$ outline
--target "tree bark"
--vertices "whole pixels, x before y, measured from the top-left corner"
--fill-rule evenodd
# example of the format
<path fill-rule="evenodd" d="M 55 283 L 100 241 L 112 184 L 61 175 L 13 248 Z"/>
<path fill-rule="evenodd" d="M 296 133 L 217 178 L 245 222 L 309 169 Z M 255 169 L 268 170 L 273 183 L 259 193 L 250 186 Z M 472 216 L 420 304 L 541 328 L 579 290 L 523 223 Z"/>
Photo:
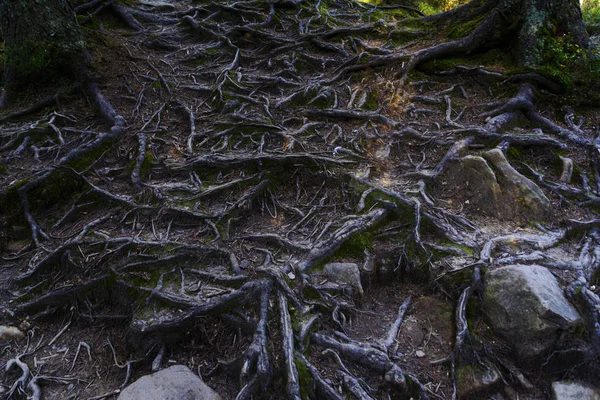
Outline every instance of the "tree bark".
<path fill-rule="evenodd" d="M 80 64 L 84 57 L 85 43 L 73 10 L 68 0 L 29 1 L 25 0 L 2 0 L 0 4 L 0 27 L 4 41 L 5 52 L 4 89 L 10 89 L 20 83 L 33 83 L 52 76 L 57 72 L 61 73 L 70 69 L 76 64 Z"/>
<path fill-rule="evenodd" d="M 571 44 L 576 45 L 583 49 L 589 49 L 589 38 L 582 17 L 579 0 L 474 0 L 448 12 L 424 18 L 425 21 L 446 21 L 452 26 L 459 24 L 466 26 L 477 20 L 481 21 L 470 34 L 459 40 L 451 47 L 444 43 L 446 52 L 468 54 L 489 47 L 503 45 L 511 48 L 514 52 L 517 63 L 521 66 L 535 67 L 543 63 L 543 46 L 549 39 L 563 37 Z M 428 59 L 437 58 L 438 54 L 432 54 Z M 443 54 L 446 56 L 454 54 Z"/>
<path fill-rule="evenodd" d="M 505 10 L 514 13 L 522 19 L 517 37 L 517 61 L 523 66 L 538 66 L 543 62 L 542 55 L 539 50 L 541 41 L 551 33 L 554 37 L 566 36 L 570 42 L 584 49 L 589 48 L 589 38 L 585 28 L 578 0 L 521 0 L 521 7 L 511 7 L 513 0 L 503 0 Z"/>

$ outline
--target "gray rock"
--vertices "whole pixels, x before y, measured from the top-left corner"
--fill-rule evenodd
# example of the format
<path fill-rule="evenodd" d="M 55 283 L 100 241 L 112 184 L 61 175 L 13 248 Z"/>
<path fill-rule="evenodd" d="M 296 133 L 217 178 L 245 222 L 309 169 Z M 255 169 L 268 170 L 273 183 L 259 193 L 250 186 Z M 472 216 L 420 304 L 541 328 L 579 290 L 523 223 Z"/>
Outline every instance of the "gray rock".
<path fill-rule="evenodd" d="M 451 173 L 455 178 L 464 182 L 465 188 L 465 194 L 469 203 L 469 208 L 475 208 L 486 214 L 499 218 L 502 216 L 501 204 L 503 204 L 501 188 L 497 181 L 495 174 L 484 158 L 477 156 L 464 156 L 458 163 L 457 170 Z"/>
<path fill-rule="evenodd" d="M 485 301 L 485 313 L 494 332 L 503 337 L 513 346 L 523 361 L 531 361 L 552 349 L 562 333 L 575 331 L 576 327 L 583 323 L 582 319 L 565 297 L 557 280 L 546 268 L 536 265 L 513 265 L 497 269 L 487 274 L 484 297 Z"/>
<path fill-rule="evenodd" d="M 323 272 L 327 279 L 339 283 L 347 284 L 353 288 L 361 297 L 364 293 L 360 277 L 360 271 L 358 265 L 354 263 L 329 263 L 325 265 Z"/>
<path fill-rule="evenodd" d="M 550 211 L 550 202 L 541 189 L 533 182 L 514 169 L 507 160 L 502 151 L 497 148 L 484 153 L 484 158 L 493 165 L 497 179 L 503 189 L 502 192 L 505 198 L 511 198 L 511 207 L 514 207 L 517 214 L 526 214 L 528 218 L 541 219 L 547 217 Z"/>
<path fill-rule="evenodd" d="M 552 383 L 552 395 L 554 400 L 600 400 L 600 390 L 584 384 L 570 381 L 558 381 Z"/>
<path fill-rule="evenodd" d="M 414 347 L 418 347 L 422 343 L 424 339 L 424 335 L 423 331 L 417 322 L 411 321 L 406 321 L 402 326 L 401 332 L 409 337 L 411 345 Z"/>
<path fill-rule="evenodd" d="M 117 400 L 221 400 L 221 397 L 209 387 L 196 375 L 188 368 L 183 365 L 176 365 L 150 375 L 144 376 L 125 388 L 119 396 Z"/>
<path fill-rule="evenodd" d="M 539 187 L 533 182 L 515 170 L 510 164 L 500 149 L 493 149 L 483 154 L 484 157 L 468 155 L 449 165 L 442 180 L 450 187 L 461 188 L 456 195 L 467 211 L 486 214 L 504 220 L 511 220 L 519 218 L 536 219 L 544 219 L 550 214 L 550 202 Z"/>
<path fill-rule="evenodd" d="M 563 183 L 567 184 L 571 182 L 574 166 L 573 160 L 570 158 L 560 156 L 559 158 L 560 158 L 562 165 L 562 171 L 561 176 L 559 180 L 562 184 Z"/>
<path fill-rule="evenodd" d="M 493 386 L 499 384 L 501 381 L 501 375 L 497 368 L 492 364 L 487 362 L 482 365 L 478 364 L 474 365 L 468 365 L 462 364 L 458 366 L 456 374 L 457 380 L 457 388 L 462 399 L 463 398 L 468 398 L 476 393 L 489 390 Z"/>

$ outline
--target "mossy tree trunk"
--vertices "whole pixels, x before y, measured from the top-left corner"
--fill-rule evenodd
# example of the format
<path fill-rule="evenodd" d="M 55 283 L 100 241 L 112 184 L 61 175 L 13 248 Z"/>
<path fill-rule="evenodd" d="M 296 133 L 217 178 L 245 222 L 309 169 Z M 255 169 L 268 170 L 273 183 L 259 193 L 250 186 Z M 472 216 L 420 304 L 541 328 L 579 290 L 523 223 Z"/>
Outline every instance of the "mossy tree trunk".
<path fill-rule="evenodd" d="M 0 28 L 4 42 L 5 53 L 4 84 L 5 89 L 10 89 L 21 83 L 34 83 L 52 76 L 56 73 L 62 73 L 80 64 L 84 57 L 85 43 L 73 10 L 68 0 L 1 0 L 0 5 Z"/>
<path fill-rule="evenodd" d="M 544 63 L 544 52 L 551 42 L 557 40 L 574 51 L 581 49 L 583 54 L 589 46 L 589 38 L 582 17 L 579 0 L 474 0 L 469 3 L 445 13 L 427 17 L 423 20 L 449 25 L 449 27 L 464 27 L 464 33 L 454 40 L 423 50 L 413 61 L 414 65 L 432 59 L 460 55 L 464 55 L 494 47 L 508 47 L 514 52 L 517 63 L 521 66 L 538 66 Z"/>
<path fill-rule="evenodd" d="M 516 44 L 515 48 L 517 59 L 520 65 L 529 66 L 537 66 L 543 62 L 542 55 L 540 50 L 548 37 L 564 37 L 572 44 L 584 49 L 589 48 L 589 38 L 582 17 L 579 0 L 502 0 L 499 5 L 499 10 L 506 16 L 511 16 L 504 23 L 513 23 L 517 28 Z"/>

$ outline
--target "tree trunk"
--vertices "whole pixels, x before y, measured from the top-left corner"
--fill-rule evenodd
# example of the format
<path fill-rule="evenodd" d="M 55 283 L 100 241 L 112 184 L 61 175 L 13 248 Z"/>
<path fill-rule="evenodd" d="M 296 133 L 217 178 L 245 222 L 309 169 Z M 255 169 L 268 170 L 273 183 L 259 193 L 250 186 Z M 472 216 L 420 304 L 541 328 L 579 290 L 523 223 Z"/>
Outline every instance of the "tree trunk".
<path fill-rule="evenodd" d="M 7 90 L 21 83 L 33 83 L 52 76 L 58 72 L 62 72 L 71 68 L 75 65 L 80 64 L 84 53 L 85 43 L 73 10 L 68 0 L 29 1 L 25 0 L 1 0 L 0 5 L 0 27 L 4 41 L 5 53 L 4 86 Z"/>
<path fill-rule="evenodd" d="M 514 6 L 512 0 L 502 0 L 501 10 L 505 10 L 506 15 L 518 16 L 516 23 L 520 19 L 516 51 L 517 61 L 524 66 L 538 66 L 544 61 L 540 49 L 544 42 L 550 35 L 554 38 L 564 36 L 573 44 L 585 49 L 589 48 L 589 38 L 582 17 L 579 0 L 522 0 Z"/>
<path fill-rule="evenodd" d="M 544 46 L 552 40 L 561 39 L 571 45 L 575 45 L 583 49 L 589 49 L 589 38 L 582 17 L 579 0 L 474 0 L 467 4 L 442 14 L 426 17 L 425 21 L 434 21 L 447 22 L 450 27 L 458 26 L 464 29 L 470 26 L 475 27 L 469 34 L 453 42 L 444 43 L 434 47 L 420 57 L 418 61 L 422 62 L 430 59 L 470 53 L 486 48 L 503 45 L 511 48 L 514 52 L 517 63 L 521 66 L 535 67 L 544 63 Z"/>

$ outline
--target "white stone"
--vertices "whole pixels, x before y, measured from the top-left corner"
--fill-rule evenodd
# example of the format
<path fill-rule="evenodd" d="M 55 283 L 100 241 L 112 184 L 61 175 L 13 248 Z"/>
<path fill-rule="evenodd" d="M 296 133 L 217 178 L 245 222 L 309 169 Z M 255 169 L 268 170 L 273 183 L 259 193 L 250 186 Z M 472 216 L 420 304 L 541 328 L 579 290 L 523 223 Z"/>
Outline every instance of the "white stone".
<path fill-rule="evenodd" d="M 600 400 L 600 390 L 584 384 L 575 382 L 565 381 L 552 382 L 552 394 L 554 400 Z"/>
<path fill-rule="evenodd" d="M 223 400 L 220 396 L 209 387 L 196 375 L 188 368 L 183 365 L 176 365 L 150 375 L 144 376 L 125 388 L 119 396 L 117 400 Z"/>

